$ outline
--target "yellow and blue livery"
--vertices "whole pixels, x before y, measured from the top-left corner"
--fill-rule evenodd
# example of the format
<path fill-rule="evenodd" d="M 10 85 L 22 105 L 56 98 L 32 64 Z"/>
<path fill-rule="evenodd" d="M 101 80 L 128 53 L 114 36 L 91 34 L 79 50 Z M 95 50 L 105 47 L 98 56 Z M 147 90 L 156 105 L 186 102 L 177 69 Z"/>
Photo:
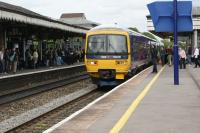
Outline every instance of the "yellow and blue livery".
<path fill-rule="evenodd" d="M 123 81 L 127 75 L 134 74 L 138 67 L 145 65 L 150 62 L 150 45 L 155 44 L 155 40 L 149 38 L 136 32 L 113 26 L 105 27 L 107 26 L 99 26 L 94 28 L 87 32 L 86 36 L 85 53 L 85 63 L 87 71 L 91 77 L 93 82 L 99 86 L 116 85 Z"/>

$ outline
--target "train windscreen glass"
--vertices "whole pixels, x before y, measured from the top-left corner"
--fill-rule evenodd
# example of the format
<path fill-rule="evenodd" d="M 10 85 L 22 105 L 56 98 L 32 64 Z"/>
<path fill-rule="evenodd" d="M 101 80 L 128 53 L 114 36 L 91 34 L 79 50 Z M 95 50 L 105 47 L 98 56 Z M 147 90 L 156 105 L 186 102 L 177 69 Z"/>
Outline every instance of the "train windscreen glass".
<path fill-rule="evenodd" d="M 89 37 L 88 44 L 88 51 L 86 51 L 90 54 L 127 54 L 127 41 L 126 36 L 122 35 L 93 35 Z"/>

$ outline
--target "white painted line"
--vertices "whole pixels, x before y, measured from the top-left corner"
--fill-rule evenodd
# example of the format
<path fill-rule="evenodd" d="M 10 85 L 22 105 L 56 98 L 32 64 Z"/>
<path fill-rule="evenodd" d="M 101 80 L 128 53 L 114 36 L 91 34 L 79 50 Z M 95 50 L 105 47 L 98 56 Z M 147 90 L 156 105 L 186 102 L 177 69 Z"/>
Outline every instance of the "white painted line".
<path fill-rule="evenodd" d="M 65 69 L 72 68 L 80 66 L 83 66 L 85 64 L 78 64 L 80 65 L 67 66 L 61 67 L 51 68 L 43 70 L 39 70 L 39 71 L 36 70 L 31 72 L 27 72 L 16 74 L 8 75 L 4 76 L 0 76 L 0 79 L 3 79 L 15 77 L 29 75 L 34 74 L 47 72 L 56 70 L 60 70 Z"/>
<path fill-rule="evenodd" d="M 92 106 L 98 102 L 114 92 L 115 91 L 119 89 L 119 88 L 127 83 L 137 77 L 142 73 L 143 73 L 149 69 L 152 67 L 150 67 L 141 72 L 136 75 L 130 79 L 116 87 L 109 92 L 105 94 L 89 104 L 85 107 L 78 111 L 74 113 L 65 119 L 56 124 L 50 128 L 44 131 L 43 133 L 49 133 L 53 131 L 57 128 L 61 126 L 63 124 L 67 122 L 78 115 Z"/>

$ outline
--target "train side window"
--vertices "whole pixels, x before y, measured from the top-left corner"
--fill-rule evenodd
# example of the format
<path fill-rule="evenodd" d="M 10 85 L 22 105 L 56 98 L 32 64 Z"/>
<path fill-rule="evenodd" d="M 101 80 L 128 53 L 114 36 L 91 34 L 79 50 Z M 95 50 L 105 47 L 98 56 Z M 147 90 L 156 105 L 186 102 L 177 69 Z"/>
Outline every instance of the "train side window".
<path fill-rule="evenodd" d="M 136 36 L 134 37 L 135 39 L 133 39 L 132 53 L 132 58 L 135 60 L 133 61 L 137 61 L 138 57 L 137 52 L 137 43 L 139 42 L 136 42 Z"/>

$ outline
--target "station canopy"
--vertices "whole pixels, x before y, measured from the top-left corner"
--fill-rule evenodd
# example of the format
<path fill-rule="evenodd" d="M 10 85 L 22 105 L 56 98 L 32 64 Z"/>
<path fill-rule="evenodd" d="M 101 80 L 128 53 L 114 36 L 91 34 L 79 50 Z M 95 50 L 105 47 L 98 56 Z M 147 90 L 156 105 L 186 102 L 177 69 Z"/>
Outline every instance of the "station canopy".
<path fill-rule="evenodd" d="M 23 23 L 28 24 L 41 26 L 45 27 L 58 29 L 66 31 L 78 33 L 82 33 L 85 34 L 89 29 L 82 27 L 77 26 L 63 22 L 56 20 L 46 16 L 44 16 L 29 10 L 22 7 L 9 4 L 8 3 L 0 2 L 0 18 L 1 20 L 14 21 Z"/>

